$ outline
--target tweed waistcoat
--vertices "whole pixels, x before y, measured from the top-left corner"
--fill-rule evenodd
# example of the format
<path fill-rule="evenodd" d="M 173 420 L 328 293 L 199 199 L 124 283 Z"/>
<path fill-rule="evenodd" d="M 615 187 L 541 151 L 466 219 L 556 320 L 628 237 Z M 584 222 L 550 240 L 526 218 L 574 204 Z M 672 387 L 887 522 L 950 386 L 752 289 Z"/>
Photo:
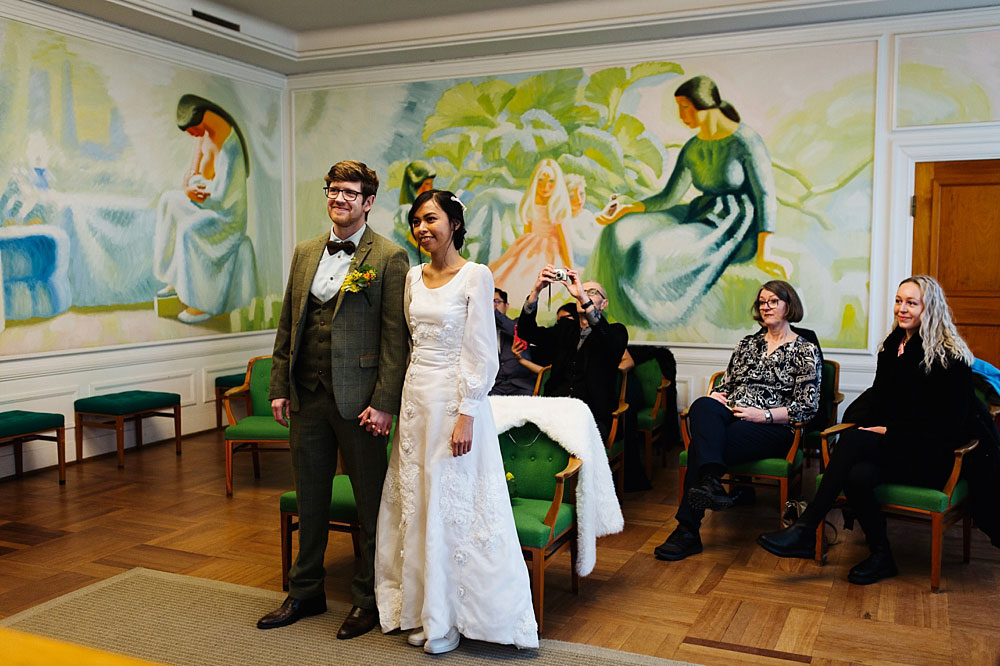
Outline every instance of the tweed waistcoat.
<path fill-rule="evenodd" d="M 309 296 L 299 354 L 294 367 L 295 380 L 302 386 L 314 392 L 320 384 L 329 393 L 333 392 L 330 374 L 332 365 L 331 358 L 331 324 L 334 311 L 340 294 L 338 293 L 324 303 L 311 294 Z"/>

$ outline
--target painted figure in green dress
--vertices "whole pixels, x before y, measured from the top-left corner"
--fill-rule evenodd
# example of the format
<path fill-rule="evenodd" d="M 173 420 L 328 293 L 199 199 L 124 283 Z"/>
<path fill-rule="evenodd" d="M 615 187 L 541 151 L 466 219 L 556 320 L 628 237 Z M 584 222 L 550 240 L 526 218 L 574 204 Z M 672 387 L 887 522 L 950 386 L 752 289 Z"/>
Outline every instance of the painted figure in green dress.
<path fill-rule="evenodd" d="M 633 326 L 669 328 L 682 325 L 730 264 L 754 261 L 764 272 L 784 277 L 790 267 L 784 259 L 770 255 L 767 239 L 774 232 L 777 204 L 770 156 L 762 138 L 741 120 L 734 106 L 723 100 L 715 83 L 707 76 L 695 76 L 675 90 L 680 120 L 698 133 L 684 144 L 662 192 L 632 202 L 615 194 L 596 219 L 604 226 L 588 267 L 588 274 L 610 287 L 608 298 L 616 307 L 609 314 L 618 321 Z M 701 193 L 687 203 L 680 202 L 692 185 Z"/>

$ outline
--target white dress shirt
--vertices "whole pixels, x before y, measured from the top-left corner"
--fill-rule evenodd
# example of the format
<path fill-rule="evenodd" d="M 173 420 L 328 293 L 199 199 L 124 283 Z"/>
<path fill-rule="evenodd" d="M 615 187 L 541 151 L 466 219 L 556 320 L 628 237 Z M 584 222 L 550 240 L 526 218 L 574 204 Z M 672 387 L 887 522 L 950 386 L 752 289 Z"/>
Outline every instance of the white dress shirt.
<path fill-rule="evenodd" d="M 353 256 L 343 251 L 339 251 L 332 255 L 325 249 L 320 260 L 309 292 L 324 303 L 334 297 L 340 289 L 349 270 Z M 366 224 L 347 239 L 341 239 L 335 235 L 331 227 L 330 240 L 337 241 L 352 241 L 357 247 L 366 228 Z"/>

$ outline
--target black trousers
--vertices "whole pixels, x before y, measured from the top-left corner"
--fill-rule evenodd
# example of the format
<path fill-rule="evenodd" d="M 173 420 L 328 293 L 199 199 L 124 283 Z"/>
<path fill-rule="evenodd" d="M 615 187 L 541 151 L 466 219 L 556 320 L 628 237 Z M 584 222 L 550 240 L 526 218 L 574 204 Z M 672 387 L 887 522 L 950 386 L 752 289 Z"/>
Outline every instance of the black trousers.
<path fill-rule="evenodd" d="M 685 479 L 684 496 L 675 518 L 691 531 L 698 531 L 705 511 L 690 507 L 688 500 L 688 489 L 699 484 L 703 474 L 723 475 L 729 466 L 763 458 L 786 456 L 794 438 L 794 432 L 786 425 L 754 423 L 737 419 L 728 408 L 712 398 L 705 396 L 697 399 L 689 408 L 689 421 L 691 441 L 688 451 L 688 469 Z"/>
<path fill-rule="evenodd" d="M 885 479 L 888 460 L 883 445 L 884 436 L 870 431 L 853 429 L 841 433 L 814 498 L 803 514 L 802 520 L 811 527 L 818 526 L 841 493 L 845 494 L 849 506 L 864 531 L 870 547 L 884 546 L 888 543 L 885 517 L 874 493 L 874 488 Z"/>

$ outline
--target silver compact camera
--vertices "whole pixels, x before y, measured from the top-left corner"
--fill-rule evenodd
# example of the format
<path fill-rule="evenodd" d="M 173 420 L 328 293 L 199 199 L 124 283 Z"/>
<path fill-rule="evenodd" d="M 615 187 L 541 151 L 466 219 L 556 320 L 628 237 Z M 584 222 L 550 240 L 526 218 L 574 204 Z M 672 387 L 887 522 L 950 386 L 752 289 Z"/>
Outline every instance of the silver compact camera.
<path fill-rule="evenodd" d="M 556 282 L 557 281 L 567 281 L 569 268 L 557 268 L 553 270 Z"/>

